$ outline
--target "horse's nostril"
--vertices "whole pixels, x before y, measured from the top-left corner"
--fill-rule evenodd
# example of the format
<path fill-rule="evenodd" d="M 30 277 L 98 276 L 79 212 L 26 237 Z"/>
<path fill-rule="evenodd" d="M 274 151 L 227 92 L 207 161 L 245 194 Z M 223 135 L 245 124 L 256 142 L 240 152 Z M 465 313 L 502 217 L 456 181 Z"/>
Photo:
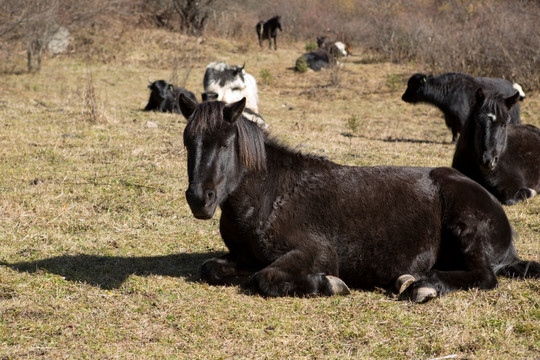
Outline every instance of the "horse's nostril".
<path fill-rule="evenodd" d="M 205 195 L 206 203 L 208 204 L 213 202 L 215 198 L 215 192 L 211 190 L 207 190 L 205 191 Z"/>

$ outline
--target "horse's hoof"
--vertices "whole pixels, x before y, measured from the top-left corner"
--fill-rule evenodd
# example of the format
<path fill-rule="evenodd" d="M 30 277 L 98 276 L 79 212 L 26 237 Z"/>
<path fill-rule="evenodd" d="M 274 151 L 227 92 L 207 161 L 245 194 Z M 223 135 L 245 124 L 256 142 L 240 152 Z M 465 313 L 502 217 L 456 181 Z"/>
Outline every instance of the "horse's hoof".
<path fill-rule="evenodd" d="M 416 303 L 424 303 L 436 297 L 437 293 L 435 289 L 430 287 L 420 287 L 413 290 L 412 300 Z"/>
<path fill-rule="evenodd" d="M 346 284 L 340 278 L 329 275 L 325 275 L 326 279 L 328 280 L 330 293 L 333 295 L 348 295 L 350 294 L 350 290 Z"/>
<path fill-rule="evenodd" d="M 410 285 L 415 282 L 416 279 L 411 275 L 409 274 L 405 274 L 398 277 L 395 283 L 395 287 L 398 291 L 398 295 L 400 295 L 406 290 L 407 290 Z"/>

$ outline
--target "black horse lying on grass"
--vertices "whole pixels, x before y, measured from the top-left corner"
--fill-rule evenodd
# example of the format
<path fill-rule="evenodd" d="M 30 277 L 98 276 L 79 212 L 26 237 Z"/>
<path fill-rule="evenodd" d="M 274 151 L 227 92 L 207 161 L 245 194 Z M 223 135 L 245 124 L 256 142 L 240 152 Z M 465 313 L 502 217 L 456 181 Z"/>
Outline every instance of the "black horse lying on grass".
<path fill-rule="evenodd" d="M 479 88 L 476 94 L 476 100 L 471 110 L 471 114 L 466 122 L 456 146 L 452 166 L 479 183 L 498 198 L 503 204 L 510 205 L 534 197 L 540 190 L 540 129 L 532 125 L 511 124 L 510 113 L 521 95 L 517 92 L 509 98 L 494 92 L 488 92 Z"/>
<path fill-rule="evenodd" d="M 242 117 L 246 99 L 230 104 L 216 101 L 198 104 L 181 95 L 180 107 L 188 122 L 184 131 L 184 143 L 187 149 L 189 186 L 186 192 L 186 198 L 194 216 L 199 219 L 210 219 L 219 205 L 221 209 L 220 233 L 230 253 L 209 260 L 202 264 L 201 278 L 211 284 L 224 284 L 237 276 L 251 276 L 251 283 L 255 290 L 265 296 L 348 294 L 350 286 L 356 288 L 386 287 L 395 284 L 400 293 L 409 287 L 413 301 L 420 303 L 455 290 L 472 288 L 491 289 L 497 285 L 496 275 L 540 277 L 540 263 L 519 260 L 512 242 L 512 230 L 500 203 L 478 184 L 452 168 L 374 167 L 351 167 L 339 165 L 327 160 L 293 151 L 273 140 L 255 124 Z"/>

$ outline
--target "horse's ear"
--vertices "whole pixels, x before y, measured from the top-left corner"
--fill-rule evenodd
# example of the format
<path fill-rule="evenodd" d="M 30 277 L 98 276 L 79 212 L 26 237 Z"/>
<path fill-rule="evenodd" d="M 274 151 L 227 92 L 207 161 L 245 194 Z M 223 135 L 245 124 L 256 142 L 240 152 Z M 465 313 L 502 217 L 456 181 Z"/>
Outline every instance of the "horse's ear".
<path fill-rule="evenodd" d="M 485 93 L 484 89 L 480 88 L 478 88 L 475 95 L 476 102 L 477 104 L 481 104 L 484 102 L 486 94 Z"/>
<path fill-rule="evenodd" d="M 509 111 L 516 103 L 517 103 L 520 97 L 520 95 L 518 91 L 515 91 L 517 92 L 513 95 L 505 99 L 505 103 Z"/>
<path fill-rule="evenodd" d="M 191 116 L 198 104 L 191 99 L 186 96 L 182 93 L 181 93 L 179 97 L 179 105 L 182 113 L 187 120 Z"/>
<path fill-rule="evenodd" d="M 230 104 L 226 104 L 223 110 L 223 114 L 224 120 L 232 124 L 233 123 L 238 120 L 238 119 L 242 114 L 245 108 L 246 103 L 246 99 L 244 96 L 242 99 L 236 102 Z"/>

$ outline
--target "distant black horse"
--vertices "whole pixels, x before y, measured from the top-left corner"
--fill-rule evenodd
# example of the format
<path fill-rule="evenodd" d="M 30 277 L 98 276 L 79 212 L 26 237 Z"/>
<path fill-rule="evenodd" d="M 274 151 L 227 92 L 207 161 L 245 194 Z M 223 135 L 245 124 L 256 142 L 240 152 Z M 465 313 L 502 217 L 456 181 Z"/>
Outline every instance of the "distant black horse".
<path fill-rule="evenodd" d="M 512 230 L 500 203 L 480 185 L 451 168 L 378 167 L 352 167 L 339 165 L 325 159 L 296 152 L 268 137 L 267 133 L 241 115 L 245 105 L 245 99 L 231 104 L 216 101 L 197 104 L 181 95 L 180 107 L 188 122 L 184 131 L 189 183 L 186 198 L 194 216 L 199 219 L 211 219 L 218 205 L 221 209 L 220 233 L 230 253 L 206 261 L 201 268 L 201 278 L 211 284 L 223 284 L 238 276 L 250 275 L 253 288 L 265 296 L 348 294 L 348 286 L 359 288 L 396 285 L 401 291 L 408 287 L 413 300 L 420 303 L 452 291 L 474 287 L 489 290 L 497 285 L 496 273 L 514 276 L 540 277 L 540 263 L 519 260 L 512 243 Z"/>
<path fill-rule="evenodd" d="M 493 194 L 504 204 L 510 205 L 531 198 L 540 191 L 540 129 L 531 125 L 511 124 L 509 111 L 516 103 L 520 95 L 516 92 L 513 96 L 507 97 L 500 94 L 479 89 L 476 93 L 476 102 L 472 107 L 470 116 L 466 122 L 461 135 L 457 143 L 452 166 L 482 185 Z"/>
<path fill-rule="evenodd" d="M 280 16 L 276 16 L 266 21 L 261 21 L 256 25 L 256 29 L 260 46 L 262 48 L 262 41 L 267 39 L 269 42 L 269 49 L 271 49 L 271 43 L 273 38 L 274 42 L 274 49 L 277 50 L 276 38 L 277 36 L 277 29 L 282 30 L 280 20 Z"/>
<path fill-rule="evenodd" d="M 180 113 L 178 102 L 178 99 L 181 93 L 189 97 L 196 102 L 197 100 L 194 94 L 185 88 L 174 86 L 164 80 L 159 80 L 152 82 L 149 78 L 149 83 L 148 87 L 151 91 L 148 102 L 143 111 L 154 111 L 167 112 Z"/>

